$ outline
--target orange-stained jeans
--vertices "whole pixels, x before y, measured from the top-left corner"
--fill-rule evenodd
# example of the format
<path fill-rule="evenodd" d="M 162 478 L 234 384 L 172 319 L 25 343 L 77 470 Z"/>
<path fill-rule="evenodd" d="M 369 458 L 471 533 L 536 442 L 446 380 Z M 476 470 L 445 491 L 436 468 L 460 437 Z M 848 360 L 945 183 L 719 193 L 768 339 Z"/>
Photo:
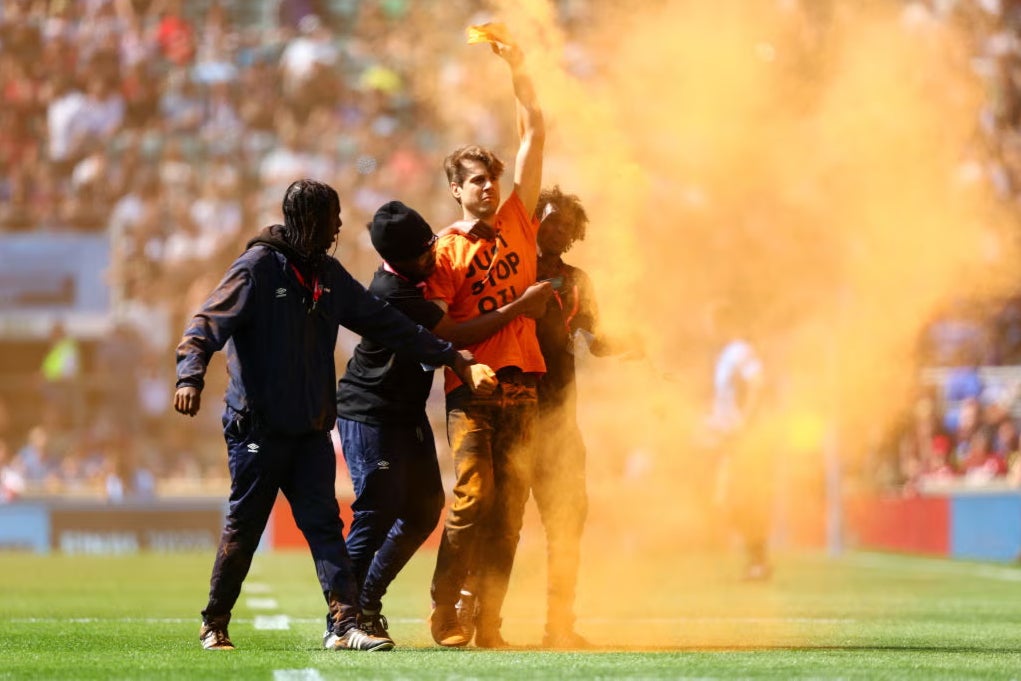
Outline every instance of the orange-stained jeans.
<path fill-rule="evenodd" d="M 535 375 L 498 371 L 499 386 L 493 395 L 483 398 L 472 395 L 465 388 L 452 391 L 447 399 L 447 430 L 455 466 L 454 498 L 446 518 L 431 589 L 432 600 L 436 606 L 450 606 L 456 603 L 469 575 L 478 598 L 477 624 L 482 629 L 499 627 L 500 614 L 514 560 L 529 491 L 532 454 L 532 438 L 537 410 Z"/>

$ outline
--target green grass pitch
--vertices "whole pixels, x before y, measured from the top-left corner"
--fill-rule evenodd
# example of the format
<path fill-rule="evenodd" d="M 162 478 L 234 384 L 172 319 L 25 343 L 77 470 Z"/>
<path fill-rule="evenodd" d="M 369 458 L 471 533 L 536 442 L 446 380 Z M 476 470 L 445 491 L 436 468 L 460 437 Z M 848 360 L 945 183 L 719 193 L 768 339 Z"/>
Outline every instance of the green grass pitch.
<path fill-rule="evenodd" d="M 435 553 L 421 551 L 393 586 L 385 608 L 398 649 L 388 653 L 331 652 L 320 649 L 324 610 L 309 556 L 301 552 L 258 555 L 230 627 L 237 651 L 203 652 L 197 641 L 198 611 L 203 606 L 212 554 L 151 554 L 122 557 L 0 554 L 0 679 L 265 679 L 275 681 L 333 679 L 578 679 L 611 678 L 993 679 L 1021 677 L 1021 568 L 853 552 L 836 560 L 811 554 L 780 555 L 774 580 L 763 585 L 737 581 L 737 557 L 729 554 L 663 555 L 654 560 L 587 554 L 579 592 L 579 629 L 597 647 L 586 652 L 553 652 L 540 649 L 544 601 L 541 547 L 525 546 L 522 551 L 505 610 L 504 636 L 520 646 L 508 651 L 448 650 L 433 646 L 424 621 L 429 605 L 427 588 Z"/>

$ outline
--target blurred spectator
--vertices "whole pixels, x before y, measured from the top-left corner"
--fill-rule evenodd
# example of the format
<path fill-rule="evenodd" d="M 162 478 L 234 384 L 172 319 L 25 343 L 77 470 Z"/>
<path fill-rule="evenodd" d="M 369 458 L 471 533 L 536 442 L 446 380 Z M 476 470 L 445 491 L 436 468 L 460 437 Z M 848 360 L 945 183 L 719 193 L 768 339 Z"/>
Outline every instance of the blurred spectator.
<path fill-rule="evenodd" d="M 183 16 L 181 0 L 165 0 L 156 29 L 156 40 L 164 57 L 175 66 L 183 66 L 189 64 L 194 56 L 196 49 L 196 40 L 193 25 Z"/>
<path fill-rule="evenodd" d="M 0 437 L 0 503 L 6 503 L 16 500 L 24 493 L 26 485 L 25 477 L 20 466 L 14 462 L 7 441 Z"/>
<path fill-rule="evenodd" d="M 71 425 L 78 410 L 79 388 L 78 381 L 81 374 L 81 356 L 79 344 L 76 338 L 68 333 L 63 323 L 58 320 L 52 327 L 50 335 L 50 346 L 40 368 L 41 383 L 41 394 L 45 410 L 51 413 L 57 423 L 64 426 Z"/>
<path fill-rule="evenodd" d="M 278 26 L 293 30 L 298 29 L 302 21 L 309 16 L 314 16 L 318 19 L 327 16 L 324 4 L 321 0 L 276 0 L 276 18 Z"/>
<path fill-rule="evenodd" d="M 1006 462 L 991 450 L 988 432 L 982 429 L 976 429 L 966 442 L 966 452 L 960 466 L 965 482 L 978 485 L 986 483 L 999 476 L 1003 476 L 1007 471 Z"/>
<path fill-rule="evenodd" d="M 964 299 L 957 299 L 948 309 L 941 312 L 933 323 L 928 326 L 923 354 L 930 363 L 937 366 L 973 366 L 982 363 L 988 356 L 988 344 L 987 333 L 972 302 Z"/>
<path fill-rule="evenodd" d="M 993 452 L 999 457 L 1004 460 L 1009 468 L 1013 467 L 1017 459 L 1019 452 L 1019 433 L 1017 423 L 1011 418 L 1007 418 L 1000 422 L 995 432 L 993 444 Z"/>
<path fill-rule="evenodd" d="M 978 400 L 983 391 L 983 384 L 977 365 L 954 367 L 948 374 L 943 387 L 944 415 L 944 427 L 949 432 L 955 432 L 960 429 L 961 411 L 967 400 L 974 400 L 974 406 L 977 410 Z"/>
<path fill-rule="evenodd" d="M 51 452 L 50 437 L 48 431 L 40 425 L 32 428 L 29 432 L 26 444 L 17 452 L 14 463 L 23 476 L 26 482 L 41 484 L 51 473 L 55 466 L 55 458 Z"/>
<path fill-rule="evenodd" d="M 76 146 L 77 142 L 74 129 L 75 122 L 85 109 L 87 99 L 71 75 L 58 74 L 53 82 L 47 110 L 48 140 L 48 155 L 60 178 L 68 177 L 76 161 Z"/>
<path fill-rule="evenodd" d="M 971 450 L 973 436 L 982 430 L 981 417 L 981 402 L 975 397 L 967 397 L 960 404 L 954 429 L 950 431 L 953 437 L 954 447 L 952 462 L 959 469 Z"/>

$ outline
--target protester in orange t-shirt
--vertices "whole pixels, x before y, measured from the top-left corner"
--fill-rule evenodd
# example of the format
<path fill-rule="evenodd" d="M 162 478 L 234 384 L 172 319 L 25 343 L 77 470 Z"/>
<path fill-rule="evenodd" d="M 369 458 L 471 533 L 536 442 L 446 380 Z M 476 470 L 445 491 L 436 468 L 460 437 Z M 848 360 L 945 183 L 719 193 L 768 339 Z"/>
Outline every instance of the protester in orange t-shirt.
<path fill-rule="evenodd" d="M 520 197 L 515 191 L 495 214 L 493 239 L 474 238 L 457 227 L 446 230 L 437 245 L 437 269 L 428 282 L 428 296 L 446 304 L 452 321 L 459 322 L 496 310 L 518 298 L 527 288 L 536 282 L 536 240 L 537 222 L 526 212 Z M 543 373 L 546 367 L 535 335 L 535 320 L 526 316 L 518 316 L 492 336 L 470 347 L 477 361 L 495 368 L 516 367 L 526 373 Z M 453 371 L 446 373 L 446 393 L 463 384 Z"/>
<path fill-rule="evenodd" d="M 468 346 L 478 361 L 495 369 L 499 384 L 495 393 L 484 399 L 474 396 L 453 375 L 447 374 L 447 421 L 456 474 L 453 502 L 447 515 L 431 589 L 433 604 L 430 626 L 433 639 L 442 646 L 467 646 L 474 633 L 477 646 L 491 648 L 507 646 L 500 633 L 500 615 L 516 550 L 529 489 L 531 435 L 537 412 L 537 383 L 545 368 L 536 337 L 534 320 L 519 316 L 483 342 Z M 501 207 L 499 181 L 504 165 L 492 152 L 477 146 L 459 147 L 443 163 L 452 195 L 462 207 L 462 220 L 444 230 L 437 245 L 437 269 L 427 283 L 427 296 L 440 304 L 457 323 L 497 309 L 514 299 L 536 280 L 537 223 L 532 217 L 540 190 L 545 127 L 531 81 L 523 67 L 523 53 L 504 35 L 490 41 L 493 50 L 509 64 L 518 108 L 520 144 L 516 160 L 513 192 Z M 470 572 L 474 594 L 464 592 L 458 619 L 458 603 Z"/>

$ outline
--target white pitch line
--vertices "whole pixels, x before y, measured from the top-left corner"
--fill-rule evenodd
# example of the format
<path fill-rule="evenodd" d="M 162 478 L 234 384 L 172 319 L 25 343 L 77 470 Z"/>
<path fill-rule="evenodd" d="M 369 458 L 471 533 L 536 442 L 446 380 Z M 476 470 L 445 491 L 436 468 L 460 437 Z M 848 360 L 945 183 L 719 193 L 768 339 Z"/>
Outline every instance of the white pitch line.
<path fill-rule="evenodd" d="M 287 615 L 257 615 L 254 619 L 253 625 L 256 630 L 290 630 L 290 620 Z"/>
<path fill-rule="evenodd" d="M 855 566 L 877 569 L 896 570 L 905 572 L 970 576 L 988 579 L 996 581 L 1015 582 L 1021 581 L 1021 571 L 1014 567 L 1004 567 L 954 562 L 948 559 L 930 558 L 914 556 L 903 556 L 874 553 L 860 552 L 843 557 L 841 560 Z"/>
<path fill-rule="evenodd" d="M 276 599 L 263 597 L 261 598 L 248 598 L 246 603 L 249 608 L 255 610 L 274 610 L 278 608 L 278 603 Z"/>
<path fill-rule="evenodd" d="M 272 589 L 268 584 L 260 582 L 247 582 L 243 584 L 243 592 L 251 594 L 266 594 L 271 593 Z"/>
<path fill-rule="evenodd" d="M 693 617 L 653 618 L 629 618 L 625 617 L 605 618 L 578 618 L 579 622 L 602 624 L 618 622 L 626 622 L 630 624 L 645 624 L 660 625 L 683 624 L 734 623 L 743 624 L 774 624 L 779 623 L 788 624 L 792 623 L 801 624 L 848 624 L 858 621 L 852 618 L 824 618 L 802 617 L 701 617 L 695 616 Z"/>
<path fill-rule="evenodd" d="M 200 617 L 192 618 L 13 618 L 5 621 L 18 624 L 53 623 L 65 623 L 84 624 L 109 623 L 175 624 L 201 622 Z"/>
<path fill-rule="evenodd" d="M 786 623 L 824 624 L 855 623 L 856 619 L 846 618 L 771 617 L 714 617 L 678 617 L 635 618 L 617 617 L 578 617 L 578 623 L 603 624 L 625 622 L 631 624 L 671 625 L 678 624 L 718 623 L 757 624 Z M 0 622 L 5 621 L 22 624 L 45 623 L 74 623 L 78 624 L 115 623 L 172 624 L 195 622 L 197 618 L 16 618 L 7 620 L 0 618 Z M 255 628 L 259 628 L 258 623 L 285 619 L 289 625 L 300 625 L 321 623 L 323 618 L 300 618 L 283 615 L 257 615 L 253 618 L 232 618 L 231 623 L 255 624 Z M 392 623 L 407 624 L 425 624 L 426 618 L 411 618 L 391 617 L 387 619 Z M 531 622 L 533 618 L 512 617 L 503 619 L 508 622 Z"/>
<path fill-rule="evenodd" d="M 291 669 L 273 670 L 273 677 L 274 681 L 323 681 L 323 678 L 316 669 L 307 668 L 305 669 Z"/>

